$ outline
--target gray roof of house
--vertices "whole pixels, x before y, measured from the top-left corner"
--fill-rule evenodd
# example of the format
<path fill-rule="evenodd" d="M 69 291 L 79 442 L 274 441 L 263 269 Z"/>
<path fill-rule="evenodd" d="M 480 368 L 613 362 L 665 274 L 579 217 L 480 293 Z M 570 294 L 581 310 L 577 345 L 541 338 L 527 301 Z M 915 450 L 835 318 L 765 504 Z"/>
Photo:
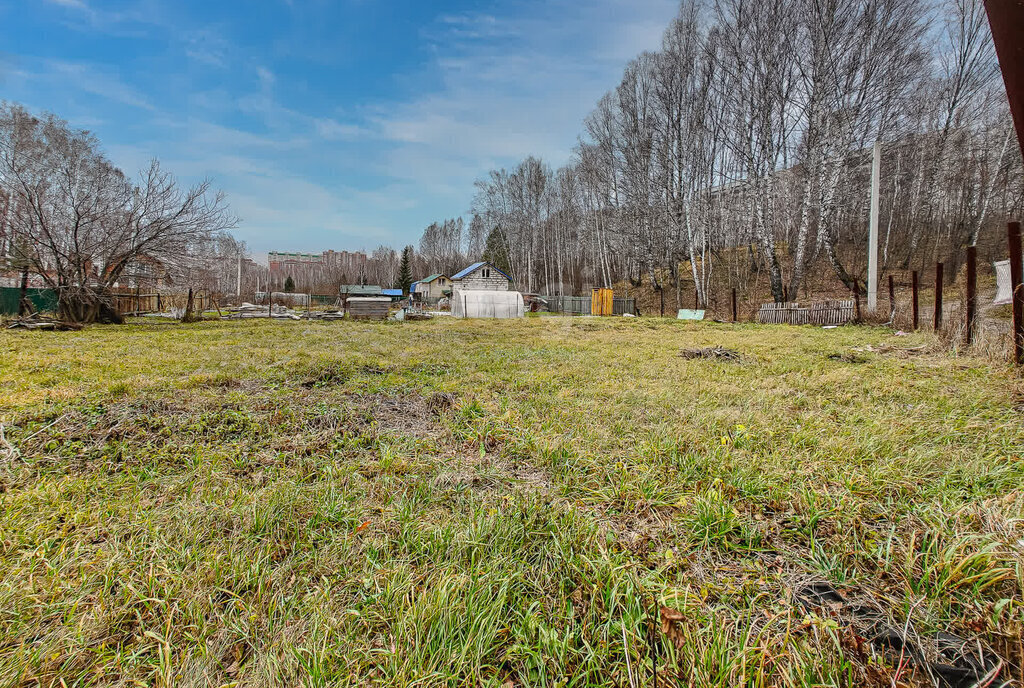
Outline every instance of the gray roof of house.
<path fill-rule="evenodd" d="M 377 285 L 340 285 L 340 294 L 354 296 L 374 296 L 382 294 L 382 288 Z"/>

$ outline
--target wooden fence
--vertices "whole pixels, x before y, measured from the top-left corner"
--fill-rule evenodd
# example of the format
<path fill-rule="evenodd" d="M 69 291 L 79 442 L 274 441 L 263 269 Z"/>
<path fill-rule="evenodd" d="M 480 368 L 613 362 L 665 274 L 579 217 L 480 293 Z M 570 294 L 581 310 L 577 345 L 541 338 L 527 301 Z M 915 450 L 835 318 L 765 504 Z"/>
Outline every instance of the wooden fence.
<path fill-rule="evenodd" d="M 172 309 L 184 309 L 187 303 L 187 292 L 170 294 L 166 293 L 138 293 L 134 291 L 123 290 L 111 294 L 112 305 L 121 314 L 133 313 L 166 312 Z M 213 301 L 209 294 L 202 292 L 193 292 L 193 307 L 198 313 L 214 307 Z"/>
<path fill-rule="evenodd" d="M 164 293 L 144 293 L 129 289 L 118 289 L 109 294 L 111 304 L 120 314 L 156 312 L 165 312 L 175 308 L 183 310 L 187 302 L 187 292 L 170 294 Z M 57 307 L 57 295 L 55 291 L 48 289 L 28 288 L 27 294 L 35 310 L 41 312 L 54 312 Z M 0 314 L 9 315 L 17 314 L 20 288 L 0 288 Z M 194 292 L 194 309 L 200 312 L 214 308 L 213 300 L 206 292 Z"/>
<path fill-rule="evenodd" d="M 817 325 L 838 325 L 850 322 L 854 319 L 854 300 L 825 301 L 813 304 L 808 307 L 803 307 L 794 302 L 786 303 L 768 303 L 761 305 L 757 317 L 757 321 L 764 324 Z"/>
<path fill-rule="evenodd" d="M 577 315 L 590 315 L 592 311 L 592 296 L 543 296 L 542 298 L 547 302 L 549 311 Z M 612 315 L 634 314 L 635 310 L 635 299 L 631 298 L 616 297 L 612 298 Z"/>

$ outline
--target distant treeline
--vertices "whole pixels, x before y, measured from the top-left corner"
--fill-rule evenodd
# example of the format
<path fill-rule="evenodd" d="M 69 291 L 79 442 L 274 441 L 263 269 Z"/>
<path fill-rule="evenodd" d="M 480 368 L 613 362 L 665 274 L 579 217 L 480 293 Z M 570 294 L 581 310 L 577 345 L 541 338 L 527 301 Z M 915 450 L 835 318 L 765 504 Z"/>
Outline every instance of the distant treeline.
<path fill-rule="evenodd" d="M 921 0 L 708 0 L 686 0 L 665 33 L 661 51 L 641 54 L 627 66 L 620 84 L 602 98 L 586 120 L 573 161 L 557 170 L 530 156 L 511 170 L 494 170 L 478 181 L 469 227 L 450 221 L 427 229 L 419 250 L 429 270 L 456 263 L 461 253 L 485 254 L 511 272 L 524 290 L 558 292 L 627 280 L 659 289 L 682 280 L 695 285 L 702 300 L 714 272 L 741 287 L 753 272 L 765 275 L 776 300 L 796 291 L 810 275 L 833 274 L 836 286 L 850 287 L 865 271 L 871 147 L 876 140 L 883 142 L 880 251 L 883 269 L 927 266 L 936 260 L 958 260 L 965 245 L 976 244 L 995 255 L 1005 219 L 1022 211 L 1022 164 L 981 0 L 953 0 L 939 5 Z"/>

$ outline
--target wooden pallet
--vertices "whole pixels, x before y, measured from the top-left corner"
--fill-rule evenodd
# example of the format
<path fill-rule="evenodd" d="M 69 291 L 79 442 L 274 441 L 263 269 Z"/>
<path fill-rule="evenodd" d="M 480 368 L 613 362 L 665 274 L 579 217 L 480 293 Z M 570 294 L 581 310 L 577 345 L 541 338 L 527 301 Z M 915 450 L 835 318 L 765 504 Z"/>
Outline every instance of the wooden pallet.
<path fill-rule="evenodd" d="M 854 319 L 854 300 L 833 300 L 820 302 L 804 307 L 795 302 L 762 304 L 758 312 L 757 321 L 764 324 L 817 325 L 838 325 L 850 322 Z"/>

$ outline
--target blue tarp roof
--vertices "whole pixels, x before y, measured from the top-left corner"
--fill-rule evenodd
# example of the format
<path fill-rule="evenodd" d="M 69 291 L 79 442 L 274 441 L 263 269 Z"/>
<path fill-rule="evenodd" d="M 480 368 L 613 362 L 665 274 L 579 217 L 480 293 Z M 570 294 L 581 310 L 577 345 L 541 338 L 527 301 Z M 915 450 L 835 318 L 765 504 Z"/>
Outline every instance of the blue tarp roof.
<path fill-rule="evenodd" d="M 400 297 L 404 295 L 402 289 L 382 289 L 380 293 L 385 296 L 398 296 Z"/>
<path fill-rule="evenodd" d="M 511 281 L 511 278 L 504 272 L 488 262 L 484 261 L 480 261 L 473 264 L 452 276 L 452 280 L 460 279 L 466 276 L 481 267 L 486 265 L 495 270 Z"/>

